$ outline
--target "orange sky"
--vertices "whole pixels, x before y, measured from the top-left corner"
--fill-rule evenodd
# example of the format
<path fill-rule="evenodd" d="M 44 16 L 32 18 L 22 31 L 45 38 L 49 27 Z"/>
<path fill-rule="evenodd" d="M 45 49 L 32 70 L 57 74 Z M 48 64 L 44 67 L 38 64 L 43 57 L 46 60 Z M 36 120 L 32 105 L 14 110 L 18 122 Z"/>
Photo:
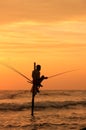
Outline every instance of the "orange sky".
<path fill-rule="evenodd" d="M 86 89 L 86 79 L 85 81 L 86 73 L 86 1 L 84 0 L 36 0 L 34 3 L 34 0 L 2 0 L 4 1 L 0 1 L 0 62 L 4 62 L 11 65 L 17 69 L 21 72 L 25 74 L 31 79 L 31 74 L 33 67 L 33 62 L 36 61 L 37 63 L 42 65 L 42 68 L 41 73 L 46 75 L 47 76 L 48 76 L 61 72 L 73 69 L 75 69 L 79 68 L 80 70 L 57 77 L 49 79 L 43 82 L 44 86 L 45 87 L 41 89 Z M 0 89 L 30 89 L 31 85 L 27 83 L 28 82 L 19 75 L 5 67 L 1 65 L 0 66 Z"/>

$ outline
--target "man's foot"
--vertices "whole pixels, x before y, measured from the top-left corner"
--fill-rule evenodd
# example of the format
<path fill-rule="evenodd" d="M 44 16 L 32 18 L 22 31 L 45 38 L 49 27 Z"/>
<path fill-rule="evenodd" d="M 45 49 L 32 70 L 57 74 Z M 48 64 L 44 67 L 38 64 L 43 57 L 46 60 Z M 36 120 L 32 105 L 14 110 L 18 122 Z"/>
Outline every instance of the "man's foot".
<path fill-rule="evenodd" d="M 37 93 L 39 93 L 40 92 L 38 87 L 37 89 Z"/>

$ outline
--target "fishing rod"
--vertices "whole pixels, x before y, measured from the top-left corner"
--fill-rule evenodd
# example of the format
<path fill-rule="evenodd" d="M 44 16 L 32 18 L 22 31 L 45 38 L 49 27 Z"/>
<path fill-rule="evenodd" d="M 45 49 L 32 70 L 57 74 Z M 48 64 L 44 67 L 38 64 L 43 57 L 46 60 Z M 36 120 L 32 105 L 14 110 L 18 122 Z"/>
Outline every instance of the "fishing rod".
<path fill-rule="evenodd" d="M 65 72 L 58 73 L 54 75 L 49 76 L 48 78 L 51 78 L 62 75 L 66 73 L 67 73 L 79 70 L 80 69 L 75 69 L 76 70 L 63 71 Z"/>
<path fill-rule="evenodd" d="M 29 81 L 27 82 L 32 84 L 32 82 L 27 76 L 23 74 L 19 71 L 13 67 L 4 63 L 0 63 L 2 65 L 3 65 L 8 68 L 12 70 L 17 73 Z"/>

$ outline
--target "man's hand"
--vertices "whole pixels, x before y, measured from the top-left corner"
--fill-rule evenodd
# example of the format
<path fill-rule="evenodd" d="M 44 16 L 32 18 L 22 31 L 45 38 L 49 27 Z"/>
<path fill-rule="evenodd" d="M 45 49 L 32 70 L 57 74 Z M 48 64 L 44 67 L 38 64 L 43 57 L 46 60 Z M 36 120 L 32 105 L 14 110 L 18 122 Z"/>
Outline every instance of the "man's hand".
<path fill-rule="evenodd" d="M 42 79 L 48 79 L 48 77 L 46 77 L 43 75 L 42 74 Z"/>
<path fill-rule="evenodd" d="M 48 77 L 44 77 L 44 79 L 48 79 Z"/>

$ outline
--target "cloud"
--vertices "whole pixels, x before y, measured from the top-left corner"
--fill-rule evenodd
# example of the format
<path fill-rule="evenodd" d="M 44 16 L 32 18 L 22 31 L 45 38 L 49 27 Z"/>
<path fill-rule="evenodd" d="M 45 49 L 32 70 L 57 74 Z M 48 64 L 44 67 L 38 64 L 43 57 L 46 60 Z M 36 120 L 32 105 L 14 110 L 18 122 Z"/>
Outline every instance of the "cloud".
<path fill-rule="evenodd" d="M 0 23 L 14 22 L 21 21 L 28 21 L 45 22 L 54 22 L 66 20 L 82 20 L 86 21 L 86 0 L 46 0 L 35 0 L 37 1 L 31 0 L 2 0 L 4 1 L 0 1 Z"/>
<path fill-rule="evenodd" d="M 48 57 L 46 56 L 50 57 L 51 55 L 54 56 L 62 55 L 65 54 L 63 55 L 69 54 L 67 55 L 72 54 L 70 55 L 74 54 L 74 56 L 77 54 L 81 55 L 82 54 L 86 54 L 85 51 L 86 53 L 86 44 L 76 44 L 60 43 L 61 42 L 55 43 L 50 43 L 42 44 L 38 43 L 34 44 L 20 43 L 9 43 L 5 42 L 7 43 L 3 43 L 1 44 L 0 42 L 0 59 L 11 57 L 13 59 L 21 57 L 19 58 L 21 58 L 25 57 L 24 58 L 30 57 L 29 56 L 33 58 L 36 57 Z"/>
<path fill-rule="evenodd" d="M 45 44 L 49 46 L 49 49 L 51 45 L 55 47 L 57 44 L 58 43 L 69 43 L 70 46 L 70 43 L 78 44 L 83 43 L 81 44 L 85 43 L 86 45 L 86 23 L 84 22 L 77 22 L 72 21 L 74 22 L 61 22 L 54 24 L 42 24 L 32 23 L 32 24 L 28 22 L 24 22 L 14 23 L 6 25 L 0 26 L 0 43 L 7 43 L 5 46 L 5 49 L 9 42 L 11 44 L 15 43 L 15 45 L 17 44 L 17 47 L 18 48 L 23 48 L 23 44 L 26 43 L 25 47 L 26 46 L 27 48 L 27 45 L 31 47 L 31 46 L 35 48 L 38 47 L 42 46 L 43 49 L 45 45 Z M 10 48 L 12 48 L 12 44 L 11 46 L 8 47 Z M 16 46 L 14 46 L 13 47 L 14 48 L 16 48 Z M 63 46 L 64 48 L 64 45 Z"/>
<path fill-rule="evenodd" d="M 86 47 L 86 44 L 84 44 L 80 43 L 82 44 L 78 43 L 79 44 L 72 43 L 68 44 L 70 43 L 63 43 L 57 42 L 59 43 L 55 43 L 43 44 L 37 43 L 33 44 L 25 43 L 0 43 L 0 49 L 5 49 L 9 50 L 10 49 L 15 49 L 13 50 L 17 49 L 15 50 L 19 49 L 17 50 L 26 49 L 26 50 L 33 49 L 39 49 L 37 48 L 42 49 L 51 49 L 56 48 L 54 49 L 58 48 L 56 49 L 63 48 L 71 48 L 72 47 L 74 48 L 77 47 L 75 48 L 80 47 L 84 47 L 82 48 Z"/>

